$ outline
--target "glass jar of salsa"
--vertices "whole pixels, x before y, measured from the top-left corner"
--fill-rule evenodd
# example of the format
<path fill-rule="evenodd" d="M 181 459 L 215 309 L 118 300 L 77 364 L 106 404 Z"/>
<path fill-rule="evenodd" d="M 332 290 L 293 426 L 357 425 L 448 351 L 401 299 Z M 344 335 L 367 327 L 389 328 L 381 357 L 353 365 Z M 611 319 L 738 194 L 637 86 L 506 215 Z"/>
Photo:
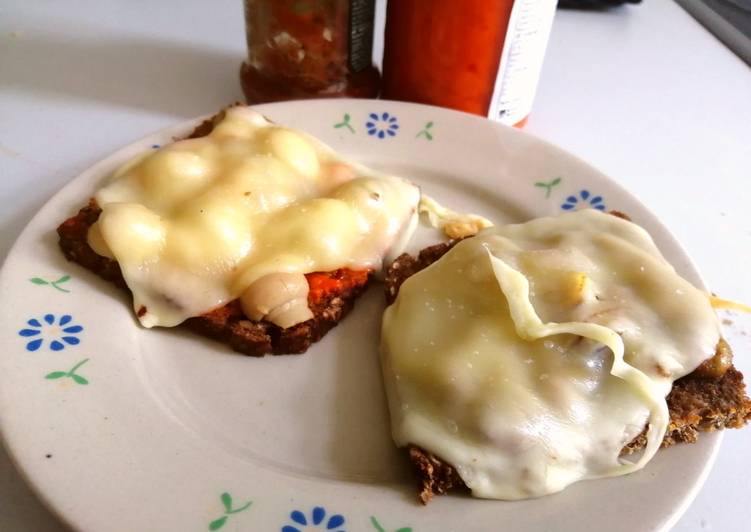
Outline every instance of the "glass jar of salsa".
<path fill-rule="evenodd" d="M 373 25 L 376 0 L 244 0 L 248 55 L 247 60 L 242 64 L 240 76 L 243 90 L 249 103 L 256 103 L 295 99 L 325 97 L 377 97 L 379 90 L 379 73 L 372 63 Z"/>

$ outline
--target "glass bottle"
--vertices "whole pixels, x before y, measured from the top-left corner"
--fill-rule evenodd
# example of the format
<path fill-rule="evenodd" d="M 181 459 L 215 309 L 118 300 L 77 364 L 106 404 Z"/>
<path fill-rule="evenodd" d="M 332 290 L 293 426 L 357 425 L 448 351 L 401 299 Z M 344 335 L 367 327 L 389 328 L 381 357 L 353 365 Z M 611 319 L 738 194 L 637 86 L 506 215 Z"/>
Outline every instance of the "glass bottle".
<path fill-rule="evenodd" d="M 510 125 L 522 125 L 530 111 L 556 6 L 556 0 L 402 0 L 393 0 L 388 3 L 383 67 L 382 96 L 387 99 L 411 101 L 447 107 L 485 116 Z"/>

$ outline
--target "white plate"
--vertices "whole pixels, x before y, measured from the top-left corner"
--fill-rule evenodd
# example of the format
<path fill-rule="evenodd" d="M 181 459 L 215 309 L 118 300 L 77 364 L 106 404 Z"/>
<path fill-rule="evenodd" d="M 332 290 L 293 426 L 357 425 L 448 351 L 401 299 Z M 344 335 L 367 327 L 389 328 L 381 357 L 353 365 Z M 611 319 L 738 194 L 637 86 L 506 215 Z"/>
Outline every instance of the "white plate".
<path fill-rule="evenodd" d="M 578 483 L 558 495 L 518 502 L 477 500 L 464 496 L 439 497 L 426 507 L 416 504 L 415 489 L 403 454 L 392 445 L 377 353 L 377 339 L 383 300 L 381 286 L 375 286 L 359 300 L 353 313 L 303 356 L 249 358 L 183 330 L 145 330 L 137 325 L 127 296 L 61 256 L 54 228 L 83 205 L 110 171 L 137 153 L 188 133 L 198 121 L 194 120 L 148 137 L 115 153 L 71 182 L 36 215 L 10 252 L 0 278 L 0 427 L 11 455 L 42 499 L 72 528 L 91 531 L 166 531 L 249 530 L 290 532 L 307 530 L 356 531 L 587 530 L 626 531 L 664 529 L 672 524 L 692 498 L 707 473 L 721 439 L 717 434 L 702 435 L 699 442 L 662 451 L 645 470 L 627 477 Z M 342 152 L 369 165 L 406 176 L 451 207 L 480 213 L 502 224 L 587 206 L 624 211 L 650 231 L 666 256 L 686 278 L 702 287 L 700 278 L 679 245 L 641 203 L 605 176 L 576 158 L 527 134 L 469 115 L 431 107 L 386 101 L 334 100 L 267 105 L 258 108 L 275 121 L 309 131 Z"/>

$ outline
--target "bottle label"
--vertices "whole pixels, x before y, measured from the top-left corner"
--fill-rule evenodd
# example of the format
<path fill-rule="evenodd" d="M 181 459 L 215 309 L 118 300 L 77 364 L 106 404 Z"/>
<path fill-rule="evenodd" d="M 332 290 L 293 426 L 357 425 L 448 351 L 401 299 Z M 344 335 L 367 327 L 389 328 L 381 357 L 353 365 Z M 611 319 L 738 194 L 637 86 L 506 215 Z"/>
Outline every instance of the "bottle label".
<path fill-rule="evenodd" d="M 488 118 L 510 125 L 517 124 L 529 115 L 537 86 L 556 7 L 557 0 L 516 0 L 513 5 L 488 114 Z"/>
<path fill-rule="evenodd" d="M 351 72 L 355 73 L 360 72 L 372 65 L 372 52 L 374 29 L 375 5 L 375 0 L 350 0 L 349 5 L 349 67 Z"/>

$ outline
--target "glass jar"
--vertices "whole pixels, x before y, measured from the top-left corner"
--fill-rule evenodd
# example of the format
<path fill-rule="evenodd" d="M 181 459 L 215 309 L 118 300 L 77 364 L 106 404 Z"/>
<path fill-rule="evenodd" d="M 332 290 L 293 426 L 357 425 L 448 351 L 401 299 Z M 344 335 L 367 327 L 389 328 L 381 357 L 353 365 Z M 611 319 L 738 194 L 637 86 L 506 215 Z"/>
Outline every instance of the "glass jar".
<path fill-rule="evenodd" d="M 248 56 L 241 68 L 241 81 L 243 90 L 249 103 L 257 103 L 293 99 L 331 97 L 377 97 L 379 89 L 379 73 L 372 63 L 373 23 L 376 0 L 244 0 Z"/>

